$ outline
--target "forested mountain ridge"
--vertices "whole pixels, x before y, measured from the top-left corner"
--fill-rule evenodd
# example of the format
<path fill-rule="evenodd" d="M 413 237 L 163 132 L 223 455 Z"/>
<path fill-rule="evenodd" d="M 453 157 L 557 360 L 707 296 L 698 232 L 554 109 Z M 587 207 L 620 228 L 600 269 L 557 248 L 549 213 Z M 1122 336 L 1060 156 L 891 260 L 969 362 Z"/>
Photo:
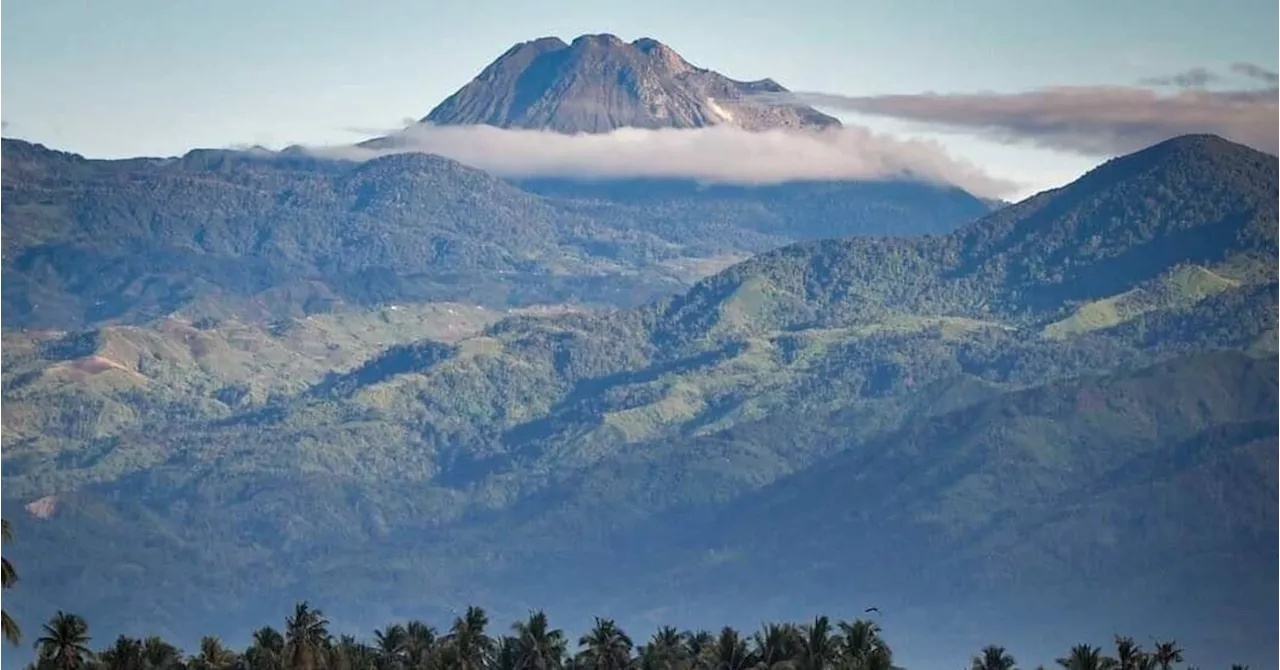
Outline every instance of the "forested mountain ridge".
<path fill-rule="evenodd" d="M 544 303 L 632 306 L 674 291 L 730 261 L 797 240 L 837 234 L 916 234 L 946 231 L 987 211 L 987 205 L 959 189 L 912 183 L 814 183 L 736 190 L 728 197 L 685 198 L 643 207 L 597 199 L 586 201 L 539 195 L 454 161 L 426 154 L 397 154 L 360 162 L 314 158 L 305 153 L 203 150 L 168 159 L 92 160 L 17 140 L 4 139 L 3 210 L 6 226 L 3 254 L 5 327 L 70 328 L 120 323 L 135 324 L 172 315 L 231 317 L 257 321 L 327 312 L 336 305 L 371 306 L 431 301 L 461 301 L 502 308 Z M 797 196 L 809 191 L 823 195 L 809 208 Z"/>
<path fill-rule="evenodd" d="M 917 238 L 848 238 L 804 243 L 754 257 L 706 280 L 670 303 L 666 318 L 685 324 L 697 318 L 716 318 L 705 307 L 746 286 L 768 287 L 768 319 L 755 327 L 766 329 L 852 324 L 877 318 L 894 309 L 900 313 L 996 319 L 1021 327 L 1065 315 L 1073 304 L 1116 296 L 1172 273 L 1181 265 L 1199 265 L 1234 282 L 1259 283 L 1274 281 L 1272 249 L 1276 242 L 1276 158 L 1213 136 L 1186 136 L 1107 162 L 1072 184 L 1005 207 L 948 235 Z"/>
<path fill-rule="evenodd" d="M 1221 622 L 1257 621 L 1256 585 L 1270 579 L 1274 548 L 1274 448 L 1259 426 L 1275 426 L 1274 378 L 1276 327 L 1276 159 L 1217 138 L 1185 136 L 1111 162 L 1070 185 L 1002 209 L 945 236 L 853 239 L 802 243 L 755 257 L 700 282 L 686 293 L 628 310 L 486 320 L 479 334 L 398 345 L 300 388 L 254 398 L 220 393 L 214 367 L 204 388 L 180 389 L 146 380 L 127 390 L 6 378 L 6 417 L 69 392 L 95 394 L 132 415 L 106 417 L 93 409 L 42 419 L 63 436 L 5 445 L 6 514 L 42 496 L 57 496 L 51 518 L 18 520 L 33 554 L 54 546 L 94 546 L 106 568 L 88 578 L 75 551 L 49 557 L 29 577 L 56 605 L 79 609 L 129 631 L 163 620 L 182 636 L 207 621 L 298 597 L 324 598 L 362 620 L 495 599 L 514 611 L 536 602 L 584 613 L 606 598 L 635 617 L 661 607 L 694 615 L 713 609 L 794 611 L 803 597 L 849 598 L 859 591 L 900 598 L 954 580 L 954 601 L 1044 599 L 1045 626 L 1148 609 L 1170 584 L 1194 582 L 1221 593 Z M 865 512 L 851 517 L 800 499 L 831 527 L 806 550 L 829 559 L 796 558 L 810 570 L 783 570 L 794 510 L 768 498 L 829 490 L 804 472 L 880 479 L 845 505 Z M 1125 533 L 1143 538 L 1142 518 L 1155 518 L 1151 546 L 1187 545 L 1132 564 Z M 86 358 L 65 336 L 53 335 L 33 356 L 62 364 Z M 609 565 L 634 565 L 625 589 L 610 584 Z M 140 568 L 173 586 L 161 597 L 147 590 Z M 921 541 L 933 523 L 952 530 L 941 546 Z M 1224 534 L 1210 532 L 1206 514 L 1233 514 Z M 1112 567 L 1135 578 L 1124 588 L 1098 576 Z M 1206 645 L 1229 638 L 1223 627 L 1202 626 Z M 1170 627 L 1188 627 L 1189 609 L 1171 608 Z M 872 540 L 850 546 L 838 540 L 850 528 Z M 753 517 L 759 528 L 745 534 L 727 521 Z M 1243 557 L 1235 574 L 1222 571 L 1222 556 Z M 1004 472 L 1017 473 L 1014 485 L 992 485 Z M 914 584 L 905 569 L 937 574 Z M 1026 548 L 1010 538 L 1035 528 Z"/>

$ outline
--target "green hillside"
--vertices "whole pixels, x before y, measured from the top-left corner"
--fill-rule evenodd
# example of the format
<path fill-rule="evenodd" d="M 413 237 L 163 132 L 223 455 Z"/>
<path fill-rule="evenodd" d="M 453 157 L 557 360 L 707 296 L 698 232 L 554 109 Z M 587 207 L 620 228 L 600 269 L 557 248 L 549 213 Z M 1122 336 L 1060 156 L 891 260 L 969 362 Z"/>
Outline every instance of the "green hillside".
<path fill-rule="evenodd" d="M 961 190 L 925 184 L 796 183 L 782 188 L 743 189 L 732 203 L 711 196 L 638 207 L 624 201 L 543 196 L 448 159 L 424 154 L 390 155 L 361 163 L 313 158 L 302 152 L 270 153 L 200 150 L 169 159 L 93 160 L 5 138 L 2 211 L 6 224 L 3 249 L 5 327 L 71 328 L 144 323 L 176 312 L 260 322 L 327 312 L 335 308 L 449 301 L 500 307 L 569 303 L 630 307 L 679 290 L 733 260 L 800 240 L 839 234 L 917 234 L 945 232 L 988 211 L 982 202 Z"/>
<path fill-rule="evenodd" d="M 235 618 L 309 597 L 346 612 L 357 625 L 488 601 L 509 618 L 534 605 L 583 612 L 605 601 L 634 617 L 657 608 L 795 608 L 807 598 L 948 593 L 948 597 L 1022 603 L 1044 594 L 1046 626 L 1153 606 L 1174 585 L 1193 580 L 1239 617 L 1258 616 L 1257 601 L 1233 596 L 1275 573 L 1274 462 L 1276 319 L 1276 158 L 1212 137 L 1182 137 L 1107 163 L 1070 185 L 1006 207 L 944 236 L 852 238 L 802 243 L 753 257 L 672 296 L 633 309 L 490 317 L 414 307 L 407 317 L 297 315 L 273 330 L 231 321 L 164 320 L 135 327 L 25 337 L 5 359 L 5 511 L 25 540 L 14 552 L 32 564 L 14 610 L 35 618 L 73 606 L 114 631 L 231 634 Z M 1170 626 L 1188 626 L 1183 607 L 1170 613 Z M 852 577 L 878 574 L 874 589 Z M 624 585 L 610 570 L 630 565 Z"/>

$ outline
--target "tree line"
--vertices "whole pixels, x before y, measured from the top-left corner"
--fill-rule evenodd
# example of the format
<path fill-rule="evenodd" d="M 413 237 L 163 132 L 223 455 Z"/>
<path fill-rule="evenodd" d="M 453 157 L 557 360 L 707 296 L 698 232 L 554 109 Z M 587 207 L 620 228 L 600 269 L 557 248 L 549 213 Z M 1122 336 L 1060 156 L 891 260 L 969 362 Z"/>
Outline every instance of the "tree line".
<path fill-rule="evenodd" d="M 612 619 L 596 617 L 594 626 L 571 649 L 569 635 L 551 625 L 545 612 L 537 610 L 502 634 L 490 634 L 488 614 L 472 605 L 443 632 L 417 619 L 376 630 L 371 642 L 331 632 L 324 612 L 300 601 L 281 629 L 266 625 L 254 631 L 250 645 L 241 652 L 228 648 L 218 637 L 204 636 L 196 653 L 190 655 L 156 635 L 142 639 L 121 635 L 109 647 L 93 650 L 87 622 L 80 615 L 59 611 L 44 625 L 34 643 L 37 658 L 26 670 L 900 670 L 878 624 L 868 618 L 834 622 L 821 614 L 808 623 L 767 623 L 749 636 L 727 625 L 716 634 L 706 630 L 688 631 L 664 625 L 640 645 Z M 1173 641 L 1158 641 L 1149 652 L 1130 637 L 1116 635 L 1113 656 L 1090 644 L 1077 644 L 1055 663 L 1064 670 L 1171 670 L 1183 663 L 1183 650 Z M 1018 670 L 1018 661 L 1003 647 L 989 644 L 972 657 L 968 670 Z M 5 640 L 20 645 L 23 632 L 7 611 L 0 610 Z M 18 577 L 12 563 L 0 558 L 4 590 L 13 587 Z M 11 539 L 8 520 L 0 521 L 4 541 Z M 1245 666 L 1233 665 L 1231 670 L 1248 670 Z"/>
<path fill-rule="evenodd" d="M 596 618 L 594 626 L 571 647 L 571 639 L 563 630 L 552 627 L 546 614 L 540 610 L 513 624 L 505 634 L 491 634 L 489 617 L 482 608 L 471 606 L 443 632 L 417 619 L 376 630 L 371 640 L 363 641 L 349 635 L 332 633 L 324 613 L 301 601 L 280 629 L 267 625 L 254 631 L 250 645 L 240 652 L 227 647 L 218 637 L 204 636 L 196 653 L 188 655 L 159 637 L 137 638 L 121 635 L 109 646 L 94 651 L 87 623 L 78 615 L 60 611 L 44 625 L 34 643 L 37 657 L 27 670 L 900 670 L 878 624 L 870 620 L 833 621 L 824 615 L 805 623 L 767 623 L 750 635 L 727 626 L 718 631 L 683 631 L 665 625 L 639 644 L 611 618 Z M 1148 652 L 1130 637 L 1116 636 L 1111 653 L 1091 644 L 1076 644 L 1055 665 L 1066 670 L 1169 670 L 1182 667 L 1183 651 L 1174 641 L 1159 641 Z M 1017 660 L 1003 647 L 990 644 L 971 658 L 968 670 L 1018 670 Z M 1235 664 L 1231 670 L 1248 670 Z"/>

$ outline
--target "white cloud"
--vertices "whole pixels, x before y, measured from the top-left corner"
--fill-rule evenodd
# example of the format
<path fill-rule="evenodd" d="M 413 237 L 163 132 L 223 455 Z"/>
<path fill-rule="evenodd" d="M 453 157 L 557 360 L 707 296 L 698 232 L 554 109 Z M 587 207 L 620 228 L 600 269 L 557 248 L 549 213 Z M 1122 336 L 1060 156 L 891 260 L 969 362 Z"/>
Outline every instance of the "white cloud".
<path fill-rule="evenodd" d="M 1278 148 L 1277 73 L 1255 65 L 1238 62 L 1231 67 L 1231 74 L 1253 81 L 1273 85 L 1261 88 L 1210 89 L 1205 87 L 1226 77 L 1203 68 L 1195 68 L 1175 75 L 1144 80 L 1143 84 L 1175 88 L 1170 92 L 1135 86 L 1065 86 L 1013 93 L 931 93 L 859 96 L 812 92 L 759 95 L 761 102 L 786 105 L 807 104 L 876 117 L 892 118 L 950 132 L 972 134 L 1002 143 L 1030 145 L 1095 157 L 1129 153 L 1179 135 L 1212 133 L 1275 155 Z"/>
<path fill-rule="evenodd" d="M 953 158 L 937 142 L 900 139 L 858 127 L 811 132 L 781 131 L 749 132 L 726 125 L 692 130 L 623 128 L 609 133 L 569 135 L 546 131 L 505 129 L 488 126 L 442 126 L 415 124 L 382 138 L 356 146 L 304 147 L 313 156 L 365 160 L 389 154 L 416 152 L 437 154 L 504 177 L 553 176 L 615 178 L 633 177 L 686 178 L 718 183 L 763 184 L 802 180 L 884 180 L 902 178 L 953 184 L 981 196 L 1002 196 L 1018 190 L 1019 184 L 994 177 L 969 162 Z"/>

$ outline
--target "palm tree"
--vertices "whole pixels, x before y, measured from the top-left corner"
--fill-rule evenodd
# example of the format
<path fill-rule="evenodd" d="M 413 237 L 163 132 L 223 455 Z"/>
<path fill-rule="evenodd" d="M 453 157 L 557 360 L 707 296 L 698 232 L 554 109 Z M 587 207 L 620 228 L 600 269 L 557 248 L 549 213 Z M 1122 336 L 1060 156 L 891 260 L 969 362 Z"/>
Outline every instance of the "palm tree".
<path fill-rule="evenodd" d="M 149 636 L 142 643 L 142 654 L 143 664 L 146 670 L 176 670 L 182 666 L 182 652 L 176 647 L 166 642 L 158 636 Z"/>
<path fill-rule="evenodd" d="M 707 670 L 713 667 L 717 643 L 716 637 L 706 630 L 687 631 L 682 634 L 683 645 L 689 658 L 689 670 Z"/>
<path fill-rule="evenodd" d="M 1174 664 L 1183 662 L 1182 649 L 1177 646 L 1175 641 L 1157 641 L 1154 649 L 1152 653 L 1153 658 L 1159 666 L 1161 670 L 1171 670 Z"/>
<path fill-rule="evenodd" d="M 407 659 L 408 637 L 407 631 L 403 625 L 397 623 L 389 626 L 384 630 L 375 630 L 375 638 L 377 651 L 379 659 L 379 667 L 383 670 L 399 670 L 403 668 Z"/>
<path fill-rule="evenodd" d="M 760 631 L 753 636 L 755 649 L 753 654 L 755 663 L 758 667 L 767 670 L 789 662 L 799 656 L 799 634 L 791 624 L 765 624 Z"/>
<path fill-rule="evenodd" d="M 1014 657 L 1007 653 L 1006 648 L 996 645 L 990 645 L 983 648 L 980 654 L 972 659 L 971 670 L 1014 670 L 1016 663 Z"/>
<path fill-rule="evenodd" d="M 188 666 L 191 670 L 231 670 L 236 665 L 237 657 L 234 652 L 224 647 L 220 639 L 214 636 L 206 636 L 201 639 L 200 646 L 200 654 L 189 661 Z"/>
<path fill-rule="evenodd" d="M 663 626 L 654 633 L 649 642 L 638 649 L 639 663 L 642 670 L 675 670 L 688 667 L 691 657 L 689 650 L 685 644 L 685 638 L 676 628 L 669 626 Z"/>
<path fill-rule="evenodd" d="M 1113 670 L 1115 666 L 1115 660 L 1102 655 L 1100 648 L 1085 644 L 1079 644 L 1074 646 L 1068 656 L 1056 660 L 1058 665 L 1067 670 Z"/>
<path fill-rule="evenodd" d="M 520 664 L 519 641 L 516 637 L 505 635 L 499 638 L 496 642 L 496 652 L 494 661 L 491 666 L 491 670 L 520 670 Z"/>
<path fill-rule="evenodd" d="M 580 652 L 577 666 L 594 670 L 624 670 L 630 666 L 633 643 L 629 636 L 611 619 L 596 617 L 592 630 L 579 639 Z"/>
<path fill-rule="evenodd" d="M 317 670 L 323 657 L 323 650 L 329 636 L 327 629 L 328 621 L 320 610 L 312 610 L 306 601 L 296 603 L 294 614 L 286 619 L 284 657 L 286 670 Z"/>
<path fill-rule="evenodd" d="M 113 646 L 99 654 L 100 667 L 106 670 L 144 670 L 143 645 L 142 641 L 124 635 L 120 635 Z"/>
<path fill-rule="evenodd" d="M 1140 645 L 1131 637 L 1115 635 L 1115 644 L 1117 654 L 1115 658 L 1117 670 L 1145 670 L 1148 660 Z"/>
<path fill-rule="evenodd" d="M 514 649 L 516 656 L 516 667 L 521 670 L 560 670 L 563 666 L 567 650 L 568 640 L 561 629 L 551 629 L 545 612 L 540 610 L 530 614 L 527 620 L 513 624 L 514 638 Z"/>
<path fill-rule="evenodd" d="M 859 670 L 873 670 L 892 667 L 892 650 L 882 637 L 880 627 L 875 622 L 867 620 L 856 620 L 848 623 L 842 622 L 838 625 L 841 631 L 841 667 Z"/>
<path fill-rule="evenodd" d="M 40 659 L 48 662 L 58 670 L 81 670 L 93 655 L 88 646 L 91 639 L 86 622 L 77 615 L 58 611 L 52 619 L 43 626 L 44 635 L 38 638 L 35 643 Z"/>
<path fill-rule="evenodd" d="M 5 611 L 0 608 L 0 627 L 6 640 L 15 645 L 20 644 L 21 632 L 15 620 Z M 13 588 L 17 581 L 16 570 L 7 558 L 0 557 L 0 588 L 5 589 Z M 0 520 L 0 540 L 8 543 L 12 538 L 12 531 L 8 520 Z"/>
<path fill-rule="evenodd" d="M 436 643 L 436 633 L 435 629 L 419 620 L 411 620 L 405 626 L 405 655 L 408 666 L 414 670 L 422 670 L 427 667 L 435 651 Z"/>
<path fill-rule="evenodd" d="M 283 670 L 284 664 L 285 640 L 283 635 L 277 630 L 270 626 L 264 626 L 253 632 L 252 643 L 243 656 L 251 670 Z"/>
<path fill-rule="evenodd" d="M 733 627 L 724 627 L 715 642 L 713 648 L 711 668 L 715 670 L 745 670 L 755 664 L 746 642 Z"/>
<path fill-rule="evenodd" d="M 496 654 L 496 645 L 493 639 L 487 635 L 486 628 L 489 622 L 487 614 L 480 607 L 470 606 L 464 615 L 456 619 L 447 638 L 450 667 L 460 670 L 481 670 L 487 667 Z"/>
<path fill-rule="evenodd" d="M 328 652 L 327 670 L 378 670 L 379 664 L 379 655 L 377 650 L 365 644 L 359 642 L 353 637 L 349 635 L 343 635 L 336 642 L 329 645 Z"/>
<path fill-rule="evenodd" d="M 799 636 L 800 650 L 797 660 L 798 670 L 826 670 L 835 664 L 839 656 L 839 638 L 835 636 L 829 619 L 825 616 L 817 616 L 812 623 L 801 627 Z"/>

